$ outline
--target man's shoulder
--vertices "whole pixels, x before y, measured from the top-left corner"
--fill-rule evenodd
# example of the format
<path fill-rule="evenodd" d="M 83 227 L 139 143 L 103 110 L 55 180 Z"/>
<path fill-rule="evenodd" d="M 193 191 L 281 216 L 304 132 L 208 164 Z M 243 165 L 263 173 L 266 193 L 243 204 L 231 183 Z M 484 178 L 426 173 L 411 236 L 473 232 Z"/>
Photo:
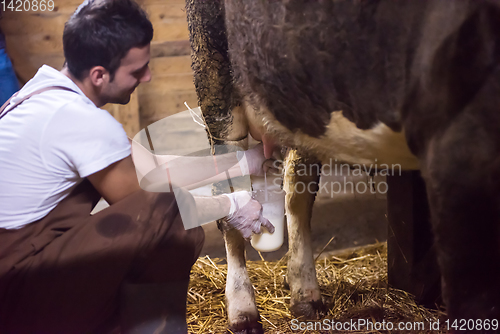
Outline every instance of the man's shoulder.
<path fill-rule="evenodd" d="M 102 110 L 91 103 L 89 103 L 80 95 L 70 91 L 60 90 L 49 90 L 32 96 L 19 105 L 15 113 L 20 117 L 27 117 L 33 121 L 37 120 L 45 122 L 49 122 L 53 119 L 62 117 L 68 120 L 80 121 L 83 119 L 92 118 L 97 119 L 101 118 Z M 19 94 L 21 99 L 25 97 L 28 93 L 22 92 L 25 94 Z M 17 103 L 16 99 L 11 103 Z"/>
<path fill-rule="evenodd" d="M 105 130 L 106 129 L 110 130 L 114 128 L 121 127 L 121 125 L 108 111 L 99 108 L 92 104 L 88 104 L 85 100 L 77 96 L 71 100 L 67 101 L 59 106 L 58 109 L 53 117 L 53 122 L 62 122 L 62 124 L 72 124 L 77 127 L 84 129 L 91 129 L 94 131 L 98 131 L 101 129 Z"/>
<path fill-rule="evenodd" d="M 32 119 L 36 119 L 48 125 L 47 127 L 53 131 L 55 127 L 61 127 L 66 131 L 76 131 L 74 132 L 85 131 L 95 133 L 109 131 L 123 131 L 121 124 L 106 110 L 98 108 L 80 89 L 72 80 L 57 70 L 44 64 L 38 71 L 34 77 L 26 84 L 12 103 L 16 103 L 16 99 L 21 99 L 41 89 L 45 89 L 51 87 L 65 87 L 61 89 L 54 88 L 32 96 L 18 107 L 24 110 L 24 115 L 31 115 Z"/>
<path fill-rule="evenodd" d="M 81 96 L 82 100 L 89 100 L 85 103 L 94 106 L 93 104 L 73 81 L 59 71 L 47 65 L 43 65 L 38 70 L 34 77 L 30 79 L 13 99 L 13 103 L 30 95 L 31 95 L 30 100 L 36 99 L 40 95 L 46 96 L 57 97 L 69 99 L 73 99 L 77 96 Z"/>

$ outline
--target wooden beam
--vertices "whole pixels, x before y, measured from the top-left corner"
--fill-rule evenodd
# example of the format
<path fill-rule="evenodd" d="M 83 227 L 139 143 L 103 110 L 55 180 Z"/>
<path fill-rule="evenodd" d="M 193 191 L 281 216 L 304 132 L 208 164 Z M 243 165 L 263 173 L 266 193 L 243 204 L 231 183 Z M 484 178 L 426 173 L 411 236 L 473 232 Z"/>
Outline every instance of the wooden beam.
<path fill-rule="evenodd" d="M 190 55 L 186 55 L 182 56 L 158 57 L 151 58 L 149 66 L 153 74 L 153 78 L 160 77 L 165 75 L 178 74 L 186 74 L 188 73 L 192 75 L 193 73 L 191 66 L 192 61 Z"/>
<path fill-rule="evenodd" d="M 190 107 L 194 108 L 198 106 L 198 97 L 194 88 L 190 90 L 172 91 L 167 91 L 161 95 L 155 92 L 143 93 L 140 96 L 140 105 L 141 127 L 144 127 L 173 114 L 183 111 L 187 109 L 184 104 L 186 101 Z"/>
<path fill-rule="evenodd" d="M 151 58 L 161 57 L 182 56 L 191 55 L 191 47 L 188 39 L 184 40 L 174 41 L 166 41 L 160 42 L 156 41 L 152 42 L 151 47 Z"/>

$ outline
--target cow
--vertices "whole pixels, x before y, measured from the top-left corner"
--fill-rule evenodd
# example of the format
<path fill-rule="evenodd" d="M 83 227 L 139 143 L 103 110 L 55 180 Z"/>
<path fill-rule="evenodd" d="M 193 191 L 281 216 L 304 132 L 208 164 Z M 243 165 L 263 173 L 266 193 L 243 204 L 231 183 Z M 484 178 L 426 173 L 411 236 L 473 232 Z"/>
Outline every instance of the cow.
<path fill-rule="evenodd" d="M 316 318 L 323 308 L 315 271 L 310 236 L 310 218 L 315 194 L 293 192 L 298 181 L 318 184 L 317 175 L 300 176 L 293 172 L 294 166 L 335 159 L 352 164 L 370 165 L 398 163 L 406 170 L 419 169 L 425 181 L 442 279 L 443 296 L 449 319 L 500 319 L 500 186 L 500 2 L 491 0 L 436 0 L 414 1 L 379 0 L 362 1 L 320 0 L 186 0 L 195 82 L 200 106 L 210 130 L 210 139 L 217 144 L 231 144 L 246 148 L 248 132 L 263 142 L 268 158 L 276 145 L 292 147 L 284 163 L 291 170 L 284 179 L 289 237 L 288 282 L 291 293 L 290 307 L 294 315 Z M 234 333 L 262 333 L 251 284 L 245 268 L 244 241 L 235 231 L 224 232 L 228 265 L 226 296 L 229 330 Z"/>

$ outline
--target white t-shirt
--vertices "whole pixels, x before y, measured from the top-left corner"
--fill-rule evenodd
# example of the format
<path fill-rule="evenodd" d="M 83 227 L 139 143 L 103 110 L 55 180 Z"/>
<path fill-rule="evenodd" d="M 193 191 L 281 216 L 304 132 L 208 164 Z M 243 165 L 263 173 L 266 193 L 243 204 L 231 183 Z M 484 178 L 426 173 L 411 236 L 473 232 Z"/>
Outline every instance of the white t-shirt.
<path fill-rule="evenodd" d="M 67 196 L 82 179 L 130 155 L 130 144 L 121 124 L 114 119 L 107 111 L 98 108 L 84 94 L 73 81 L 58 71 L 44 64 L 37 73 L 21 90 L 18 96 L 12 99 L 11 104 L 30 93 L 41 88 L 51 86 L 64 86 L 76 91 L 51 90 L 32 96 L 10 112 L 0 120 L 0 228 L 15 229 L 45 217 L 61 201 Z"/>

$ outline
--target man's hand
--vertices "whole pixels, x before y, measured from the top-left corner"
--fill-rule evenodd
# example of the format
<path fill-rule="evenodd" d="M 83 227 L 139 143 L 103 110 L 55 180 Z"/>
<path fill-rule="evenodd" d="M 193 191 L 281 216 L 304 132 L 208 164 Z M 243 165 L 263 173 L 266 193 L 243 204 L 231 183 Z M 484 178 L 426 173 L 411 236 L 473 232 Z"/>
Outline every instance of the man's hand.
<path fill-rule="evenodd" d="M 233 228 L 239 230 L 243 237 L 247 240 L 251 239 L 252 233 L 259 234 L 261 233 L 261 226 L 265 227 L 270 233 L 273 233 L 275 229 L 273 225 L 267 219 L 262 216 L 262 207 L 260 203 L 252 198 L 248 192 L 244 191 L 229 194 L 225 194 L 231 201 L 231 207 L 230 214 L 226 217 L 228 225 Z"/>

